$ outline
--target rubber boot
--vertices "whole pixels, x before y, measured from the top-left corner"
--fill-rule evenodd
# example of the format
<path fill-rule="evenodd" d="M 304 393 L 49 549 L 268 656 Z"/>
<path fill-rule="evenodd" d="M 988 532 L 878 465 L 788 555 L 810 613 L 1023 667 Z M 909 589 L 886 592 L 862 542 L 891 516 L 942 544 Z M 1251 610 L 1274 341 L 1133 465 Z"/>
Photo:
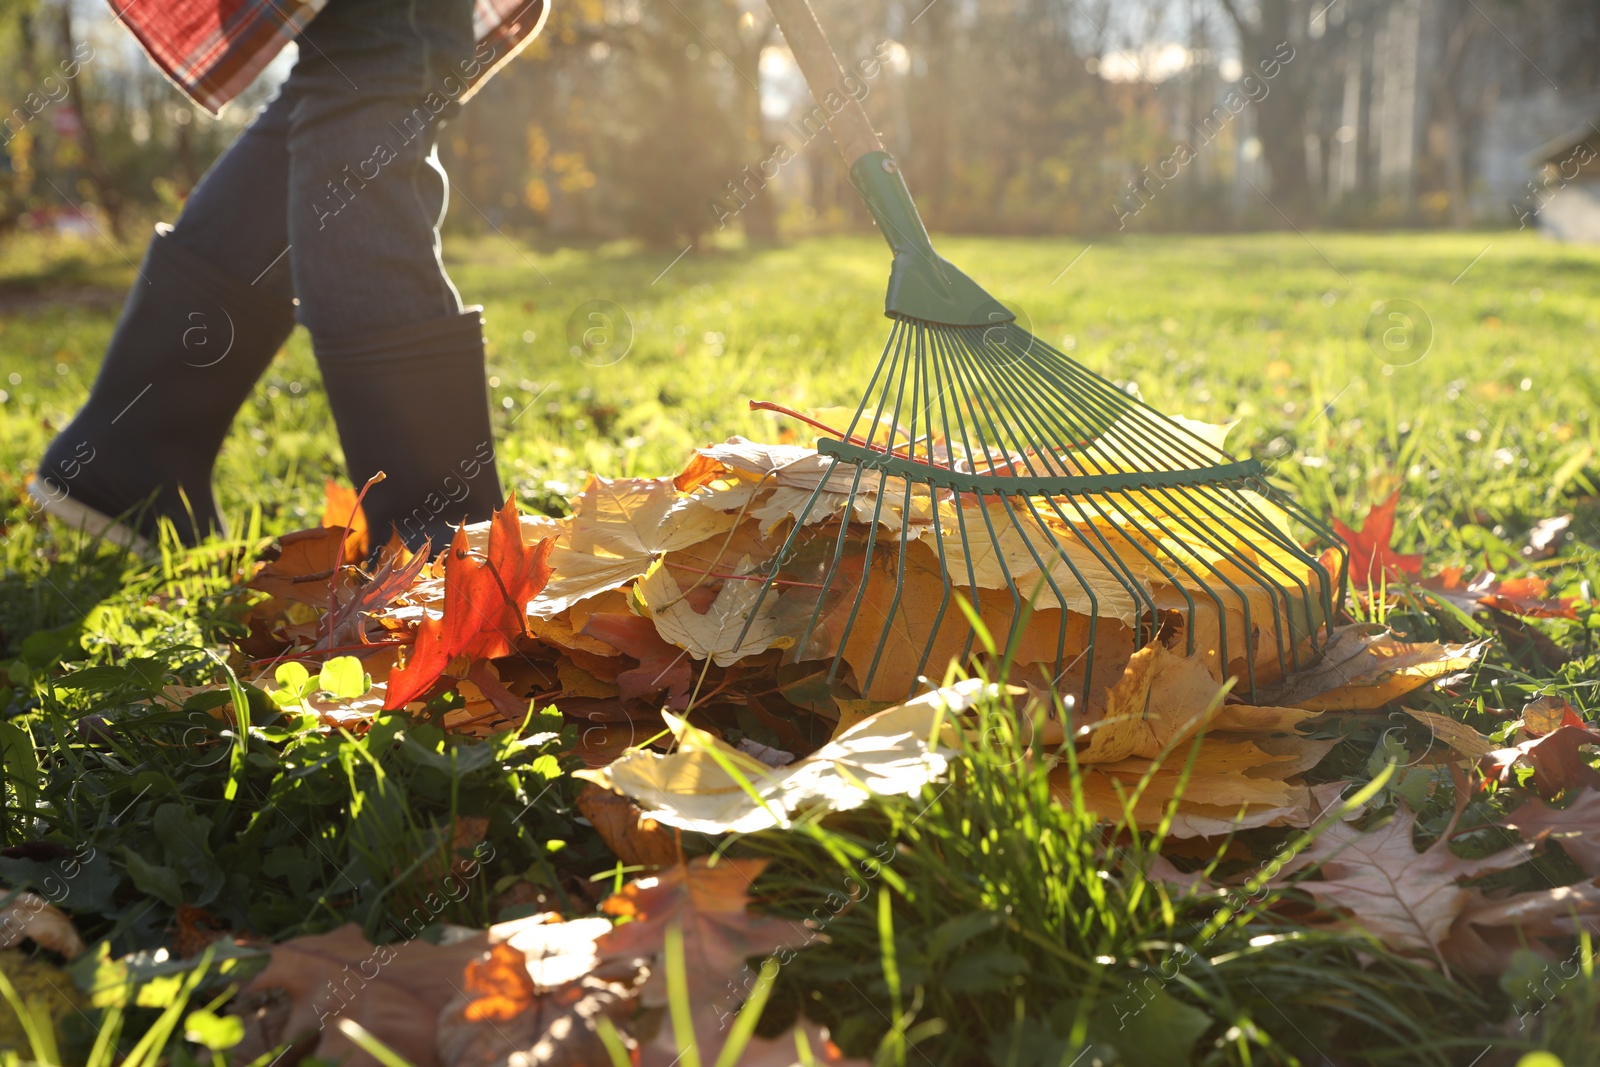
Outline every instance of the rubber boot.
<path fill-rule="evenodd" d="M 497 474 L 490 422 L 480 307 L 459 314 L 364 337 L 314 342 L 317 359 L 342 444 L 350 480 L 358 490 L 381 470 L 386 477 L 368 490 L 363 506 L 376 548 L 396 530 L 413 551 L 430 539 L 434 554 L 447 547 L 457 523 L 485 521 L 504 503 Z"/>
<path fill-rule="evenodd" d="M 161 519 L 171 520 L 184 543 L 193 544 L 212 532 L 225 533 L 211 484 L 213 466 L 233 418 L 294 326 L 292 300 L 252 287 L 177 244 L 164 224 L 155 231 L 86 403 L 47 449 L 29 491 L 45 510 L 70 523 L 136 549 L 147 550 Z"/>

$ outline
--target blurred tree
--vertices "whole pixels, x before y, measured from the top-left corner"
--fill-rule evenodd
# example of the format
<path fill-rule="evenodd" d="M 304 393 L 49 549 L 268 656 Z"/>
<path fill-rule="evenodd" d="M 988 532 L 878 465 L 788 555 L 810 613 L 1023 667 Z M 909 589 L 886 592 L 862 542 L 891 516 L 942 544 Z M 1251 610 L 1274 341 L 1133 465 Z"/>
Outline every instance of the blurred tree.
<path fill-rule="evenodd" d="M 613 25 L 612 47 L 624 53 L 613 64 L 614 84 L 604 122 L 603 164 L 608 165 L 615 184 L 617 208 L 632 234 L 659 246 L 697 244 L 716 223 L 708 202 L 739 175 L 744 126 L 741 116 L 739 80 L 756 81 L 757 71 L 736 65 L 738 9 L 730 0 L 674 0 L 669 4 L 645 4 L 637 20 Z"/>
<path fill-rule="evenodd" d="M 1276 69 L 1269 92 L 1256 103 L 1256 131 L 1271 179 L 1272 205 L 1293 219 L 1305 220 L 1312 210 L 1311 184 L 1307 166 L 1305 117 L 1315 73 L 1323 67 L 1321 61 L 1331 39 L 1326 33 L 1312 39 L 1307 32 L 1312 10 L 1307 0 L 1257 0 L 1252 11 L 1244 8 L 1239 0 L 1219 0 L 1235 26 L 1240 46 L 1240 63 L 1245 71 L 1258 76 L 1268 69 Z"/>

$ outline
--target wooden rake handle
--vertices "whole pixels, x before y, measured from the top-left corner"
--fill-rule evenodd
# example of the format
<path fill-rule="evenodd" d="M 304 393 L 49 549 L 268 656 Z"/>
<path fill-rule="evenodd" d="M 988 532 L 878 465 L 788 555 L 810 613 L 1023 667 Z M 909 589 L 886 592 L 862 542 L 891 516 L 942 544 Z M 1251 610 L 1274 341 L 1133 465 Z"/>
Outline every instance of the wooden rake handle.
<path fill-rule="evenodd" d="M 867 153 L 884 151 L 883 146 L 864 108 L 845 88 L 846 75 L 808 0 L 768 0 L 769 6 L 792 52 L 811 93 L 825 114 L 827 124 L 847 164 L 852 164 Z"/>

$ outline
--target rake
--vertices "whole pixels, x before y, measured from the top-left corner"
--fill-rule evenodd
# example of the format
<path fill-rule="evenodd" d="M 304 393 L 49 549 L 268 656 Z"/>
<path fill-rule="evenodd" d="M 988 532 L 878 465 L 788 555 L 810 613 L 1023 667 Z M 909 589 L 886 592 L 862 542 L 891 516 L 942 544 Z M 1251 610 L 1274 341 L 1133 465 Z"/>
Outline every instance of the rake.
<path fill-rule="evenodd" d="M 1231 457 L 1208 428 L 1163 415 L 1020 327 L 1011 311 L 936 253 L 895 160 L 885 151 L 807 0 L 770 0 L 770 7 L 850 169 L 850 177 L 894 254 L 884 310 L 893 323 L 881 358 L 848 426 L 816 442 L 821 477 L 778 552 L 763 566 L 764 578 L 746 617 L 745 632 L 780 601 L 794 588 L 820 589 L 790 660 L 833 657 L 830 685 L 846 670 L 862 696 L 897 700 L 927 683 L 926 670 L 971 657 L 987 629 L 991 656 L 1037 665 L 1047 685 L 1088 699 L 1120 674 L 1127 655 L 1159 635 L 1206 660 L 1216 678 L 1239 677 L 1252 691 L 1294 669 L 1321 644 L 1343 602 L 1348 556 L 1336 535 L 1271 486 L 1259 461 Z M 820 520 L 839 514 L 838 531 Z"/>

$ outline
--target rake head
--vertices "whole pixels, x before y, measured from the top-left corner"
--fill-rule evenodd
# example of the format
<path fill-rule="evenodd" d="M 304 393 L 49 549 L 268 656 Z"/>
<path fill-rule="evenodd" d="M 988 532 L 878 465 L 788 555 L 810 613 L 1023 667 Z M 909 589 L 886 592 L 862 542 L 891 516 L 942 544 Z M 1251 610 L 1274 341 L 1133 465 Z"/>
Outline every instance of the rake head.
<path fill-rule="evenodd" d="M 747 620 L 756 620 L 784 588 L 816 592 L 792 659 L 834 658 L 829 681 L 844 675 L 864 697 L 902 699 L 930 672 L 936 685 L 949 662 L 986 654 L 1069 696 L 1088 698 L 1119 678 L 1126 657 L 1158 635 L 1204 659 L 1219 681 L 1231 676 L 1253 690 L 1296 668 L 1334 617 L 1348 565 L 1338 538 L 1269 485 L 1260 462 L 1230 458 L 1210 427 L 1169 419 L 1010 322 L 957 327 L 898 316 L 867 392 L 841 435 L 817 442 L 823 468 L 765 576 Z"/>

